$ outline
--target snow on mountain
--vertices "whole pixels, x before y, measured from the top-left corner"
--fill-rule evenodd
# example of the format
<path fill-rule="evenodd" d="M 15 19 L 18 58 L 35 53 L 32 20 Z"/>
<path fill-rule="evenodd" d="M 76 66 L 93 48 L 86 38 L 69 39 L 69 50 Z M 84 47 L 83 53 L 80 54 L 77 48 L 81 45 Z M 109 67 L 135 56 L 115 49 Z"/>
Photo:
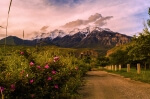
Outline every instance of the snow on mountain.
<path fill-rule="evenodd" d="M 47 33 L 41 33 L 41 34 L 36 36 L 35 39 L 47 38 L 48 37 L 51 39 L 53 39 L 57 37 L 63 37 L 67 35 L 71 35 L 70 36 L 75 34 L 78 33 L 85 34 L 86 36 L 84 37 L 87 37 L 88 34 L 95 30 L 98 31 L 102 32 L 103 31 L 111 31 L 111 30 L 107 28 L 93 27 L 90 26 L 82 29 L 76 28 L 71 31 L 65 31 L 56 29 Z"/>

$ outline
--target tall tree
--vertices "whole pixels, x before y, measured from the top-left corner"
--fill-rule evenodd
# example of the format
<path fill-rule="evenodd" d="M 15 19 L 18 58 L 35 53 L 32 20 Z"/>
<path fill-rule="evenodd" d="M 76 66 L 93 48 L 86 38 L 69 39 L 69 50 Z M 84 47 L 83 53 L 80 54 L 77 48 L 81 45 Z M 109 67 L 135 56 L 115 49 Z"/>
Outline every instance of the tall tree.
<path fill-rule="evenodd" d="M 147 21 L 149 28 L 150 26 L 150 19 L 148 19 L 148 23 Z M 149 15 L 150 17 L 150 7 L 148 13 Z"/>

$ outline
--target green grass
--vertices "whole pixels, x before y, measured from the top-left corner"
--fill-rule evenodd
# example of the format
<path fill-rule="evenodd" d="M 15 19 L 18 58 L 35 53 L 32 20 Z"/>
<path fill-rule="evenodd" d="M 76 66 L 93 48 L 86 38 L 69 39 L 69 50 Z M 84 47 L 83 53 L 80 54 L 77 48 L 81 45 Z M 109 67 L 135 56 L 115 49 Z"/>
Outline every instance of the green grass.
<path fill-rule="evenodd" d="M 114 71 L 106 70 L 109 72 L 113 73 L 118 74 L 127 78 L 131 78 L 133 80 L 140 81 L 148 83 L 150 83 L 150 70 L 144 70 L 142 69 L 140 74 L 137 74 L 137 70 L 135 68 L 131 68 L 130 72 L 127 72 L 127 68 L 122 68 L 122 70 L 120 71 Z"/>

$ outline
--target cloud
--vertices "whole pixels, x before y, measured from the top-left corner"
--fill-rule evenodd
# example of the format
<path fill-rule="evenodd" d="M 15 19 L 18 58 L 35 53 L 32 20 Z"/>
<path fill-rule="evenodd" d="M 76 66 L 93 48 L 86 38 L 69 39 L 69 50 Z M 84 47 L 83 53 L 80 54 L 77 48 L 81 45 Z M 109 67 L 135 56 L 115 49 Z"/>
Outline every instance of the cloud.
<path fill-rule="evenodd" d="M 44 26 L 40 29 L 42 32 L 46 32 L 49 27 L 50 26 Z"/>
<path fill-rule="evenodd" d="M 100 18 L 102 18 L 102 15 L 98 13 L 94 14 L 96 15 L 91 15 L 88 19 L 87 21 L 89 22 L 93 22 Z"/>
<path fill-rule="evenodd" d="M 78 27 L 82 25 L 88 25 L 94 23 L 95 25 L 102 26 L 106 24 L 106 21 L 112 18 L 112 16 L 103 17 L 101 14 L 97 13 L 93 15 L 92 15 L 87 19 L 89 20 L 83 20 L 79 19 L 75 21 L 69 22 L 62 26 L 64 28 L 74 28 Z"/>
<path fill-rule="evenodd" d="M 98 26 L 103 26 L 107 24 L 107 22 L 106 21 L 114 17 L 112 16 L 106 16 L 108 17 L 103 17 L 97 20 L 94 24 Z"/>

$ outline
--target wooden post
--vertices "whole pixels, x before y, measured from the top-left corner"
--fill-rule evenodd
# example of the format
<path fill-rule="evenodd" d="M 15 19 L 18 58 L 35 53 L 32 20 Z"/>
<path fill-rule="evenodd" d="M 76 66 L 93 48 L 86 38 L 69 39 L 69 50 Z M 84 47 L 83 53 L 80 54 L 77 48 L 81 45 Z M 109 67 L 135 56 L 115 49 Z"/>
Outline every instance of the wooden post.
<path fill-rule="evenodd" d="M 119 72 L 121 69 L 121 63 L 119 66 Z"/>
<path fill-rule="evenodd" d="M 111 69 L 113 72 L 113 65 L 111 65 Z"/>
<path fill-rule="evenodd" d="M 115 70 L 115 66 L 113 64 L 113 72 Z"/>
<path fill-rule="evenodd" d="M 117 71 L 117 65 L 115 65 L 115 71 Z"/>
<path fill-rule="evenodd" d="M 112 70 L 111 64 L 110 66 L 110 70 Z"/>
<path fill-rule="evenodd" d="M 137 65 L 137 74 L 140 74 L 141 70 L 139 62 Z"/>
<path fill-rule="evenodd" d="M 107 71 L 108 70 L 108 66 L 106 66 Z"/>
<path fill-rule="evenodd" d="M 130 72 L 130 64 L 127 64 L 127 72 Z"/>
<path fill-rule="evenodd" d="M 110 70 L 112 70 L 112 66 L 110 64 Z"/>
<path fill-rule="evenodd" d="M 111 70 L 111 66 L 109 66 L 109 70 Z"/>

